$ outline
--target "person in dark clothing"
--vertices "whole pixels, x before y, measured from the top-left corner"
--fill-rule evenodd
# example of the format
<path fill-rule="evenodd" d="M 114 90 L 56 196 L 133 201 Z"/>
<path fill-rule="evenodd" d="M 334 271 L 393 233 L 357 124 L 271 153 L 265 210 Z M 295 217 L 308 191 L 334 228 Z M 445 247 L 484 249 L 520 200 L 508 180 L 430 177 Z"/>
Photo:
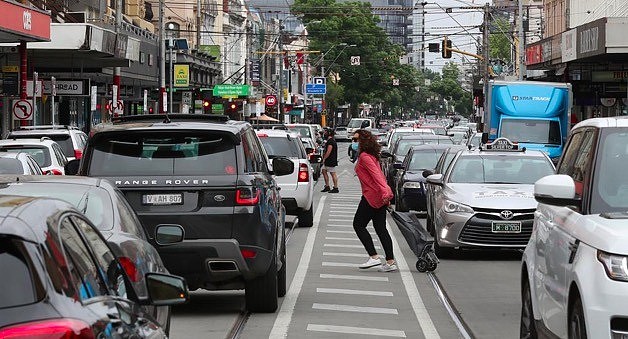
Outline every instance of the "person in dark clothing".
<path fill-rule="evenodd" d="M 325 133 L 325 137 L 326 141 L 325 146 L 325 150 L 323 156 L 323 165 L 322 172 L 325 183 L 325 188 L 320 192 L 339 193 L 338 182 L 336 170 L 336 166 L 338 165 L 338 147 L 336 142 L 334 138 L 334 131 L 328 129 Z M 332 190 L 329 185 L 329 181 L 328 172 L 330 173 L 332 178 L 334 188 Z"/>
<path fill-rule="evenodd" d="M 351 162 L 353 163 L 357 160 L 358 154 L 358 148 L 359 144 L 357 138 L 354 137 L 353 136 L 351 145 L 348 148 L 348 155 Z"/>

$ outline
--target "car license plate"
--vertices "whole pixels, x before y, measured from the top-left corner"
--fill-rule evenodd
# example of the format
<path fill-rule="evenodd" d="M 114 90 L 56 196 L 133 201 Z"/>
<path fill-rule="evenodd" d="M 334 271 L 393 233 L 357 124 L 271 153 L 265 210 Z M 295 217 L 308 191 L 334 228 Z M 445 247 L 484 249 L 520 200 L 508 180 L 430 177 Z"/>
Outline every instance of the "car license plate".
<path fill-rule="evenodd" d="M 148 194 L 143 196 L 143 204 L 148 205 L 170 205 L 181 204 L 183 203 L 182 198 L 182 194 Z"/>
<path fill-rule="evenodd" d="M 495 233 L 521 233 L 521 222 L 493 222 L 492 225 L 492 232 Z"/>

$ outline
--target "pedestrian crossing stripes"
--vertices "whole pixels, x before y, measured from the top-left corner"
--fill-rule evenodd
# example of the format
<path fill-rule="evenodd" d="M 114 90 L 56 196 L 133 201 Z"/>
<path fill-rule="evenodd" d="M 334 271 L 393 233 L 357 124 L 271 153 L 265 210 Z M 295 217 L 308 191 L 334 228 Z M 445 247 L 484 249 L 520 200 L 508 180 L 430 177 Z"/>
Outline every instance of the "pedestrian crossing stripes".
<path fill-rule="evenodd" d="M 385 291 L 374 291 L 362 290 L 346 289 L 324 288 L 318 288 L 315 290 L 319 293 L 336 294 L 355 295 L 376 296 L 393 297 L 393 293 Z"/>
<path fill-rule="evenodd" d="M 355 241 L 359 241 L 359 239 L 357 238 L 353 238 L 335 237 L 325 237 L 325 240 L 338 240 Z M 375 242 L 378 242 L 378 239 L 371 239 Z"/>
<path fill-rule="evenodd" d="M 323 256 L 336 256 L 355 257 L 359 257 L 366 258 L 367 256 L 366 254 L 362 253 L 348 253 L 330 252 L 323 252 Z"/>
<path fill-rule="evenodd" d="M 322 262 L 322 266 L 331 267 L 351 267 L 358 268 L 359 264 L 353 263 L 332 262 Z"/>
<path fill-rule="evenodd" d="M 322 246 L 327 247 L 331 247 L 350 248 L 359 248 L 363 249 L 364 247 L 363 245 L 359 245 L 343 244 L 325 244 Z M 377 249 L 381 249 L 381 247 L 376 245 L 375 248 Z"/>
<path fill-rule="evenodd" d="M 323 279 L 338 279 L 353 280 L 368 281 L 389 282 L 389 278 L 387 277 L 370 276 L 360 275 L 353 275 L 333 274 L 320 274 L 319 277 Z"/>
<path fill-rule="evenodd" d="M 312 307 L 313 309 L 346 312 L 370 313 L 377 314 L 390 314 L 397 315 L 399 310 L 392 308 L 367 307 L 350 305 L 330 304 L 314 303 Z"/>
<path fill-rule="evenodd" d="M 309 331 L 338 333 L 349 334 L 364 335 L 368 335 L 382 337 L 389 337 L 406 338 L 406 335 L 404 331 L 396 330 L 392 330 L 372 328 L 359 327 L 339 326 L 328 325 L 308 324 L 307 329 Z"/>

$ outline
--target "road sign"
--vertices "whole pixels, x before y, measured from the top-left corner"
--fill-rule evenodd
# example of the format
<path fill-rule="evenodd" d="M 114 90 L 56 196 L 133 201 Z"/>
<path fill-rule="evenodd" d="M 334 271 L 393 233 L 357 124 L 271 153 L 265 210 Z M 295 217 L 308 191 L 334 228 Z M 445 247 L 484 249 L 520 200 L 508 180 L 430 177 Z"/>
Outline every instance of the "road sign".
<path fill-rule="evenodd" d="M 351 55 L 350 60 L 351 65 L 355 66 L 359 66 L 360 64 L 360 56 L 352 56 Z"/>
<path fill-rule="evenodd" d="M 12 109 L 13 115 L 15 119 L 24 120 L 33 120 L 33 107 L 31 102 L 27 100 L 14 100 L 13 102 Z"/>
<path fill-rule="evenodd" d="M 116 105 L 114 106 L 113 107 L 112 102 L 113 101 L 109 100 L 107 105 L 109 113 L 115 114 L 116 115 L 120 115 L 124 113 L 124 105 L 123 101 L 119 100 L 118 100 Z"/>
<path fill-rule="evenodd" d="M 274 107 L 277 103 L 277 97 L 274 95 L 267 95 L 265 99 L 265 105 L 268 107 Z"/>
<path fill-rule="evenodd" d="M 316 85 L 325 85 L 326 83 L 326 78 L 324 77 L 314 77 L 313 79 L 313 83 Z"/>
<path fill-rule="evenodd" d="M 324 84 L 306 84 L 306 94 L 326 94 L 326 85 Z"/>

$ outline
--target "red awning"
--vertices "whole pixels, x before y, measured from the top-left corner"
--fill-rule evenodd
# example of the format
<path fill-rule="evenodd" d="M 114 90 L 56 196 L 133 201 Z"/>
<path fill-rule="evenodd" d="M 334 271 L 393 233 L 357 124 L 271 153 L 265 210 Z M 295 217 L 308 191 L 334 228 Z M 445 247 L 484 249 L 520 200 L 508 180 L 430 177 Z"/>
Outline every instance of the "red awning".
<path fill-rule="evenodd" d="M 22 40 L 27 42 L 44 41 L 50 41 L 50 29 L 51 19 L 49 13 L 38 9 L 23 5 L 19 3 L 9 0 L 0 0 L 0 12 L 2 16 L 2 20 L 0 20 L 0 43 L 16 43 Z"/>

